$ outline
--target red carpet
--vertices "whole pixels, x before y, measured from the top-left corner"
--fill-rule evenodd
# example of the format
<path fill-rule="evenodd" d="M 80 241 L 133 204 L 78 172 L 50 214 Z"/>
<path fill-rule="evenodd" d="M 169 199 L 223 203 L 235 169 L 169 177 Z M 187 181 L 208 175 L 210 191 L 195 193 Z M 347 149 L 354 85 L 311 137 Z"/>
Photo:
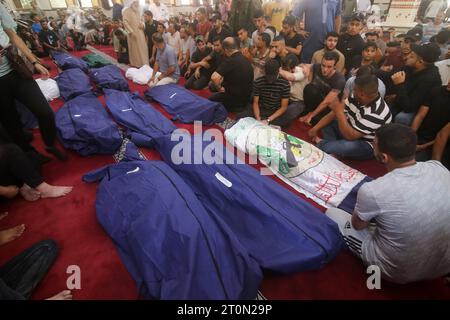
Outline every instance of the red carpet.
<path fill-rule="evenodd" d="M 65 198 L 40 200 L 34 204 L 18 198 L 12 201 L 0 203 L 0 212 L 9 211 L 9 216 L 0 222 L 0 230 L 23 223 L 27 228 L 22 237 L 0 248 L 0 265 L 37 241 L 50 238 L 58 243 L 60 250 L 58 259 L 34 294 L 33 299 L 42 299 L 52 295 L 66 288 L 66 281 L 69 276 L 66 271 L 71 264 L 81 267 L 81 290 L 73 290 L 74 299 L 138 299 L 137 289 L 133 280 L 123 265 L 113 243 L 97 222 L 95 215 L 95 206 L 96 184 L 86 184 L 81 181 L 82 174 L 114 162 L 112 156 L 100 156 L 82 157 L 69 151 L 69 161 L 64 163 L 55 160 L 44 166 L 44 179 L 51 184 L 75 186 L 73 192 Z M 445 286 L 443 279 L 400 286 L 382 281 L 382 290 L 368 290 L 366 286 L 367 276 L 361 262 L 344 250 L 337 258 L 320 271 L 300 273 L 288 276 L 266 275 L 260 291 L 269 299 L 450 299 L 450 288 Z M 374 161 L 347 163 L 374 178 L 384 174 L 384 168 Z M 293 124 L 288 132 L 307 140 L 306 127 Z M 38 131 L 35 131 L 35 145 L 42 151 L 42 142 Z M 144 150 L 145 155 L 150 159 L 160 159 L 155 151 Z M 131 90 L 142 92 L 147 88 L 130 83 Z M 64 103 L 57 99 L 50 104 L 56 111 Z M 98 47 L 98 49 L 110 55 L 115 55 L 110 47 Z M 52 66 L 52 76 L 57 75 L 56 67 Z M 200 95 L 207 97 L 209 92 L 199 91 Z M 80 57 L 89 51 L 75 53 Z M 191 125 L 178 125 L 191 130 Z M 167 116 L 160 106 L 155 106 Z"/>

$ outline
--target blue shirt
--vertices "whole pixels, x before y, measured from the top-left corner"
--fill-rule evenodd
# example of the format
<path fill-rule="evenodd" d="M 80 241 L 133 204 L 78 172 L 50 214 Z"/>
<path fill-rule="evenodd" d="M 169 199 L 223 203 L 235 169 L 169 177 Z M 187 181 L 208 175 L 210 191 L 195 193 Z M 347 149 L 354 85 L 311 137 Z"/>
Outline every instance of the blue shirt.
<path fill-rule="evenodd" d="M 42 27 L 40 23 L 38 22 L 34 22 L 32 25 L 31 29 L 36 33 L 39 34 L 42 29 Z"/>
<path fill-rule="evenodd" d="M 0 3 L 0 45 L 3 49 L 8 46 L 10 42 L 10 40 L 4 29 L 11 29 L 15 30 L 17 26 L 16 22 L 13 19 L 4 6 Z M 5 75 L 12 71 L 12 69 L 7 58 L 4 56 L 0 58 L 0 77 Z"/>
<path fill-rule="evenodd" d="M 339 30 L 335 30 L 335 18 L 341 15 L 341 0 L 297 0 L 294 5 L 293 11 L 293 15 L 301 19 L 305 13 L 304 25 L 306 29 L 304 30 L 310 33 L 309 37 L 305 41 L 303 45 L 302 62 L 310 63 L 314 52 L 323 48 L 327 32 L 335 31 L 339 32 Z"/>
<path fill-rule="evenodd" d="M 157 49 L 156 59 L 156 63 L 157 61 L 159 67 L 159 71 L 162 73 L 166 72 L 169 68 L 170 67 L 174 66 L 176 67 L 175 72 L 169 76 L 177 80 L 178 80 L 180 76 L 180 71 L 179 69 L 177 56 L 173 48 L 169 45 L 165 44 L 163 50 Z"/>

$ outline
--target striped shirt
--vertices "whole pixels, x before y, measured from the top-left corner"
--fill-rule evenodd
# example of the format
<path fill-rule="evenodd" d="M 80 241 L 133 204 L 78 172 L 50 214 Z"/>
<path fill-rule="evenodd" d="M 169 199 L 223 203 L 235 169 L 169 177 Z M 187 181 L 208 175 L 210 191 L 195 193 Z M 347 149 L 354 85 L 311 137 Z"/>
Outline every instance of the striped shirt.
<path fill-rule="evenodd" d="M 280 77 L 276 78 L 278 79 L 272 83 L 267 82 L 265 75 L 264 77 L 260 77 L 253 82 L 253 90 L 254 96 L 259 96 L 259 106 L 261 110 L 275 111 L 281 107 L 281 99 L 289 99 L 290 95 L 290 86 L 288 81 Z"/>
<path fill-rule="evenodd" d="M 346 105 L 345 112 L 347 116 L 347 119 L 352 128 L 359 132 L 363 133 L 365 135 L 360 139 L 371 142 L 375 139 L 375 131 L 383 125 L 392 122 L 392 115 L 389 108 L 383 99 L 379 96 L 376 100 L 362 107 L 356 100 L 357 99 L 351 97 L 346 100 Z"/>

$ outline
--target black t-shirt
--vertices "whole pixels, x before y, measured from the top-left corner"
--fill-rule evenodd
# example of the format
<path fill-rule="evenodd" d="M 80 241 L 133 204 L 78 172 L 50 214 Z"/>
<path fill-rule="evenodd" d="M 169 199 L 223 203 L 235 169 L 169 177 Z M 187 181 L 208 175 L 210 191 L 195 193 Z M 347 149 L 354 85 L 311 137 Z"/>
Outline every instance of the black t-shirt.
<path fill-rule="evenodd" d="M 358 55 L 354 56 L 349 66 L 349 69 L 347 70 L 348 74 L 352 69 L 358 69 L 360 68 L 362 64 L 363 58 L 361 55 Z M 378 65 L 374 60 L 371 64 L 375 69 L 376 71 L 379 67 Z"/>
<path fill-rule="evenodd" d="M 217 53 L 216 51 L 212 50 L 210 54 L 209 54 L 211 58 L 209 61 L 210 68 L 209 69 L 211 73 L 212 74 L 222 63 L 222 62 L 226 60 L 226 57 L 224 53 Z"/>
<path fill-rule="evenodd" d="M 305 41 L 304 37 L 297 33 L 295 33 L 295 35 L 291 38 L 289 40 L 287 36 L 284 36 L 286 46 L 292 48 L 296 49 L 298 45 L 303 45 L 304 39 Z M 300 55 L 296 57 L 300 58 Z"/>
<path fill-rule="evenodd" d="M 217 33 L 216 29 L 214 28 L 213 27 L 209 33 L 207 41 L 208 43 L 212 43 L 214 39 L 216 36 L 220 36 L 222 42 L 225 38 L 230 37 L 232 37 L 232 34 L 230 30 L 224 26 L 222 28 L 220 33 Z"/>
<path fill-rule="evenodd" d="M 253 78 L 254 75 L 252 65 L 240 52 L 236 52 L 229 58 L 223 61 L 216 71 L 219 74 L 224 78 L 223 82 L 223 86 L 225 89 L 225 94 L 241 102 L 246 102 L 250 100 L 252 90 Z"/>
<path fill-rule="evenodd" d="M 361 36 L 361 35 L 352 36 L 346 33 L 340 36 L 338 41 L 337 48 L 345 57 L 345 67 L 349 72 L 351 67 L 350 65 L 355 56 L 361 55 L 364 47 L 365 43 Z"/>
<path fill-rule="evenodd" d="M 422 144 L 431 141 L 435 139 L 437 134 L 446 124 L 450 122 L 450 93 L 447 89 L 447 86 L 443 86 L 438 88 L 434 88 L 428 96 L 427 100 L 424 103 L 424 105 L 430 108 L 426 116 L 418 130 L 419 143 Z"/>
<path fill-rule="evenodd" d="M 212 50 L 210 47 L 205 47 L 205 50 L 201 51 L 197 49 L 195 51 L 192 55 L 191 61 L 194 63 L 200 62 L 202 60 L 210 54 Z M 210 69 L 206 69 L 202 67 L 200 70 L 201 75 L 209 76 L 212 74 L 211 73 Z"/>
<path fill-rule="evenodd" d="M 51 30 L 41 30 L 39 34 L 39 39 L 42 44 L 45 43 L 53 47 L 55 47 L 57 46 L 58 38 L 56 34 Z"/>
<path fill-rule="evenodd" d="M 327 78 L 322 75 L 321 68 L 321 64 L 314 64 L 313 67 L 313 78 L 311 84 L 315 85 L 323 94 L 325 97 L 332 89 L 337 91 L 342 92 L 345 87 L 346 82 L 344 76 L 340 72 L 336 71 L 334 75 L 330 78 Z"/>
<path fill-rule="evenodd" d="M 153 44 L 152 35 L 157 32 L 157 25 L 156 21 L 153 20 L 152 23 L 147 23 L 146 21 L 144 31 L 145 35 L 148 39 L 148 45 L 150 53 L 152 52 Z"/>

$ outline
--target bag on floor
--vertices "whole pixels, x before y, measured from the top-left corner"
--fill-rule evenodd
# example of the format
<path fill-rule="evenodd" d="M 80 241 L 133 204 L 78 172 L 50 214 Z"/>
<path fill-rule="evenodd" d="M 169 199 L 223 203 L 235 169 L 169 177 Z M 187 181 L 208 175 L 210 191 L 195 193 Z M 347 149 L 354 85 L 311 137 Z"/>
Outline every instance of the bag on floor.
<path fill-rule="evenodd" d="M 140 97 L 137 93 L 133 94 L 129 92 L 110 89 L 105 89 L 105 100 L 108 108 L 116 121 L 125 127 L 130 130 L 130 138 L 138 147 L 153 147 L 153 139 L 157 137 L 172 133 L 177 128 L 174 124 Z"/>
<path fill-rule="evenodd" d="M 83 181 L 90 182 L 101 180 L 96 199 L 96 213 L 98 221 L 112 238 L 126 267 L 133 277 L 142 297 L 154 299 L 198 300 L 213 299 L 255 299 L 262 278 L 261 270 L 225 225 L 210 216 L 192 191 L 176 173 L 166 164 L 160 161 L 134 161 L 109 166 L 83 176 Z"/>
<path fill-rule="evenodd" d="M 103 89 L 113 89 L 125 91 L 129 91 L 129 86 L 127 81 L 122 74 L 121 70 L 117 66 L 113 65 L 108 65 L 101 68 L 95 69 L 91 69 L 89 74 L 92 79 L 97 85 L 99 87 Z"/>
<path fill-rule="evenodd" d="M 82 61 L 83 59 L 87 64 L 89 68 L 100 68 L 110 64 L 112 63 L 100 55 L 99 54 L 91 53 L 82 57 Z"/>
<path fill-rule="evenodd" d="M 60 92 L 62 98 L 67 101 L 75 97 L 91 91 L 92 87 L 91 86 L 89 77 L 85 73 L 78 68 L 66 70 L 60 73 L 56 79 Z"/>
<path fill-rule="evenodd" d="M 296 190 L 324 207 L 338 207 L 348 212 L 352 213 L 356 203 L 356 196 L 360 186 L 371 179 L 357 170 L 350 167 L 311 144 L 296 137 L 287 134 L 270 126 L 265 125 L 253 118 L 243 118 L 225 132 L 225 137 L 228 142 L 242 152 L 257 158 L 273 172 L 276 176 Z"/>
<path fill-rule="evenodd" d="M 96 154 L 114 154 L 120 147 L 122 143 L 122 138 L 118 126 L 110 117 L 96 96 L 92 93 L 86 93 L 69 101 L 60 109 L 56 113 L 55 119 L 59 138 L 65 148 L 73 150 L 84 156 Z"/>
<path fill-rule="evenodd" d="M 135 83 L 142 85 L 147 85 L 150 80 L 151 76 L 152 76 L 153 70 L 150 66 L 146 65 L 145 65 L 138 69 L 136 68 L 128 68 L 125 74 L 126 78 L 131 80 Z M 156 77 L 157 77 L 162 74 L 158 71 L 155 76 Z"/>
<path fill-rule="evenodd" d="M 228 114 L 222 103 L 214 102 L 199 96 L 180 86 L 175 84 L 166 84 L 168 85 L 157 86 L 149 89 L 145 92 L 145 96 L 158 102 L 164 107 L 166 111 L 172 115 L 174 120 L 178 120 L 184 123 L 192 123 L 195 121 L 202 121 L 204 125 L 209 125 L 222 122 L 225 120 Z"/>
<path fill-rule="evenodd" d="M 225 223 L 254 259 L 265 269 L 280 273 L 291 273 L 319 269 L 332 260 L 341 250 L 343 243 L 337 224 L 316 208 L 268 177 L 264 176 L 257 170 L 241 162 L 220 141 L 209 142 L 200 135 L 191 136 L 187 133 L 179 136 L 179 141 L 172 141 L 172 137 L 168 136 L 156 139 L 156 147 L 165 162 L 173 168 L 191 188 L 214 219 Z"/>
<path fill-rule="evenodd" d="M 55 63 L 59 68 L 63 70 L 74 69 L 79 69 L 85 72 L 88 72 L 89 68 L 86 62 L 81 59 L 64 52 L 52 52 L 52 57 Z"/>
<path fill-rule="evenodd" d="M 60 97 L 60 93 L 58 85 L 56 81 L 50 78 L 49 78 L 45 80 L 41 79 L 37 79 L 35 80 L 39 87 L 41 91 L 45 97 L 47 101 L 51 101 Z"/>

